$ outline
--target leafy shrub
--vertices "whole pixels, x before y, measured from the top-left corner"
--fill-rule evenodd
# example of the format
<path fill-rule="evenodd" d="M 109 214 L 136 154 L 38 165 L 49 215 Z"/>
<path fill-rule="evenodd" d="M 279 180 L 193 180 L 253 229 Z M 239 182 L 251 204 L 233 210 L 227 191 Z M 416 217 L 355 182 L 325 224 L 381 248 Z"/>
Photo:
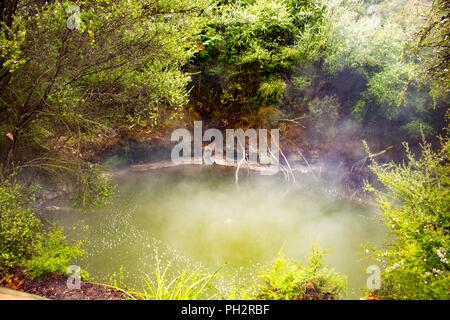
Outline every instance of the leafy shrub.
<path fill-rule="evenodd" d="M 437 108 L 443 103 L 436 97 L 441 96 L 447 86 L 440 82 L 431 81 L 430 76 L 434 73 L 431 67 L 425 68 L 436 52 L 434 44 L 432 50 L 414 50 L 413 38 L 423 38 L 417 35 L 420 25 L 416 22 L 423 18 L 424 9 L 429 12 L 428 5 L 407 0 L 391 1 L 366 1 L 350 0 L 335 3 L 326 22 L 328 26 L 327 45 L 324 53 L 325 69 L 329 74 L 337 75 L 351 71 L 360 75 L 360 86 L 351 92 L 355 95 L 355 99 L 346 93 L 336 93 L 342 106 L 340 110 L 345 111 L 346 105 L 352 106 L 354 119 L 360 127 L 361 131 L 366 137 L 383 136 L 388 140 L 399 142 L 408 139 L 420 140 L 421 134 L 432 136 L 433 132 L 441 129 L 441 124 L 432 123 L 431 118 L 440 118 Z M 416 120 L 423 123 L 423 132 L 417 132 Z M 430 33 L 440 37 L 441 32 L 437 32 L 444 24 Z M 435 21 L 427 16 L 426 21 Z M 438 66 L 445 66 L 445 61 Z M 411 15 L 404 15 L 408 11 Z"/>
<path fill-rule="evenodd" d="M 276 259 L 273 265 L 267 270 L 261 273 L 261 277 L 264 283 L 258 290 L 257 299 L 278 300 L 305 300 L 338 299 L 342 297 L 346 287 L 346 277 L 325 266 L 323 262 L 324 254 L 316 244 L 315 244 L 306 264 L 286 258 L 282 255 Z"/>
<path fill-rule="evenodd" d="M 321 99 L 317 98 L 309 103 L 309 111 L 311 124 L 314 129 L 314 135 L 323 139 L 329 139 L 334 138 L 335 132 L 335 125 L 339 117 L 339 103 L 335 97 L 331 96 L 326 96 Z"/>
<path fill-rule="evenodd" d="M 405 144 L 408 158 L 408 164 L 401 164 L 389 163 L 385 165 L 374 163 L 371 167 L 381 183 L 386 187 L 382 190 L 376 190 L 368 184 L 367 189 L 375 194 L 377 203 L 383 213 L 385 223 L 396 238 L 388 246 L 376 252 L 377 257 L 384 265 L 382 288 L 379 294 L 386 298 L 403 299 L 450 299 L 450 199 L 450 145 L 448 138 L 443 144 L 442 151 L 434 152 L 429 144 L 425 144 L 420 158 L 415 157 Z"/>
<path fill-rule="evenodd" d="M 271 78 L 266 81 L 261 83 L 260 87 L 258 88 L 258 92 L 262 99 L 270 104 L 278 104 L 281 100 L 285 91 L 286 87 L 286 83 L 283 80 L 279 79 L 273 79 Z"/>
<path fill-rule="evenodd" d="M 90 165 L 79 177 L 78 187 L 79 191 L 76 201 L 76 204 L 84 208 L 97 208 L 109 204 L 112 196 L 115 190 L 115 186 L 111 182 L 111 176 L 104 172 L 100 166 L 96 165 Z"/>
<path fill-rule="evenodd" d="M 429 136 L 434 133 L 434 128 L 427 123 L 424 122 L 419 119 L 415 119 L 403 126 L 402 127 L 408 134 L 411 138 L 424 136 L 426 137 Z"/>
<path fill-rule="evenodd" d="M 213 97 L 221 104 L 217 111 L 221 121 L 226 120 L 237 122 L 258 114 L 259 109 L 266 107 L 278 107 L 282 104 L 284 95 L 288 87 L 289 75 L 300 63 L 308 63 L 317 59 L 316 54 L 322 46 L 324 21 L 327 8 L 323 3 L 307 0 L 258 0 L 254 1 L 231 1 L 221 5 L 216 15 L 199 36 L 201 50 L 196 54 L 197 64 L 201 69 L 203 74 L 209 74 L 212 80 L 209 89 L 207 83 L 199 81 L 196 85 L 202 88 L 198 93 L 202 93 L 211 89 L 215 92 Z M 197 94 L 198 99 L 205 98 Z"/>
<path fill-rule="evenodd" d="M 297 77 L 293 77 L 292 80 L 294 86 L 299 89 L 304 89 L 312 85 L 312 78 L 307 76 L 299 76 Z"/>
<path fill-rule="evenodd" d="M 61 272 L 65 273 L 66 269 L 73 257 L 82 255 L 83 251 L 77 246 L 72 246 L 67 243 L 64 235 L 62 229 L 54 229 L 46 234 L 42 241 L 38 242 L 35 249 L 35 253 L 26 263 L 26 267 L 30 276 L 35 277 L 39 277 L 49 272 Z"/>
<path fill-rule="evenodd" d="M 0 182 L 0 272 L 6 272 L 16 269 L 26 269 L 28 274 L 33 277 L 37 277 L 49 272 L 61 271 L 64 272 L 71 259 L 82 254 L 80 247 L 76 245 L 69 245 L 63 234 L 62 230 L 54 227 L 47 231 L 41 221 L 35 214 L 30 206 L 34 198 L 32 193 L 28 192 L 19 184 L 5 180 Z"/>
<path fill-rule="evenodd" d="M 0 271 L 4 271 L 13 268 L 24 265 L 25 261 L 30 258 L 31 253 L 41 239 L 43 233 L 42 226 L 39 220 L 27 206 L 32 199 L 24 193 L 21 186 L 7 181 L 0 182 Z"/>
<path fill-rule="evenodd" d="M 388 104 L 397 107 L 401 107 L 404 103 L 406 98 L 408 86 L 416 76 L 414 73 L 414 65 L 403 64 L 405 65 L 394 65 L 389 69 L 373 75 L 368 82 L 368 91 L 370 95 L 372 95 L 379 104 Z"/>

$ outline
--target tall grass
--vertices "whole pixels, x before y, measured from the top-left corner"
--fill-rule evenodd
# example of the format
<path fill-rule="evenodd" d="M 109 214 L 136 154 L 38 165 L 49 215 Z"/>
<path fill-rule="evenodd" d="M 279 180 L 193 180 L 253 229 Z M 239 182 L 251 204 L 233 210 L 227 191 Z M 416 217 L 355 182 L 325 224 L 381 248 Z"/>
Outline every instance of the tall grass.
<path fill-rule="evenodd" d="M 209 274 L 203 274 L 199 272 L 192 272 L 184 271 L 177 275 L 171 275 L 169 270 L 170 264 L 163 268 L 158 258 L 157 260 L 157 265 L 153 274 L 151 275 L 146 274 L 144 278 L 144 293 L 141 294 L 141 298 L 151 300 L 188 300 L 209 299 L 213 299 L 217 298 L 217 290 L 215 286 L 215 281 L 219 275 L 217 273 Z"/>
<path fill-rule="evenodd" d="M 340 299 L 344 296 L 346 288 L 346 277 L 325 266 L 323 260 L 325 254 L 316 244 L 305 263 L 286 258 L 281 253 L 269 268 L 259 271 L 258 284 L 249 285 L 245 287 L 231 288 L 225 294 L 224 288 L 218 285 L 218 273 L 206 273 L 191 271 L 185 271 L 175 274 L 170 270 L 170 262 L 163 267 L 158 256 L 156 258 L 156 267 L 153 273 L 144 275 L 144 281 L 143 292 L 127 292 L 133 299 L 156 300 L 197 300 L 202 299 L 249 300 L 327 300 Z"/>

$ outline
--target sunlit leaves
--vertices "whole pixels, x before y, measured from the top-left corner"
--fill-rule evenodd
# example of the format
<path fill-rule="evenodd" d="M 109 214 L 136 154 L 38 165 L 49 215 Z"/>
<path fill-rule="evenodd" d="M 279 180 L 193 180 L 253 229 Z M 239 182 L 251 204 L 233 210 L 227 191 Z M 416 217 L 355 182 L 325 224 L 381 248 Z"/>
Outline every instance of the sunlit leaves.
<path fill-rule="evenodd" d="M 448 161 L 450 155 L 448 139 L 443 142 L 441 151 L 433 152 L 429 144 L 425 144 L 420 158 L 416 157 L 407 147 L 408 162 L 404 164 L 397 164 L 391 163 L 383 165 L 374 163 L 371 167 L 379 180 L 385 186 L 385 190 L 375 191 L 377 204 L 383 212 L 385 222 L 395 236 L 393 243 L 378 253 L 379 261 L 385 263 L 384 281 L 381 293 L 387 297 L 401 299 L 449 299 L 450 271 L 448 256 L 450 245 L 450 190 L 449 186 L 450 167 Z"/>
<path fill-rule="evenodd" d="M 30 207 L 34 199 L 34 192 L 26 189 L 20 185 L 8 180 L 2 180 L 0 183 L 0 272 L 6 272 L 16 269 L 27 269 L 29 275 L 34 276 L 42 275 L 48 272 L 64 271 L 71 259 L 75 256 L 82 255 L 82 250 L 77 246 L 72 246 L 68 244 L 61 230 L 53 228 L 49 232 L 35 213 Z"/>
<path fill-rule="evenodd" d="M 379 73 L 374 74 L 368 81 L 368 91 L 376 100 L 380 104 L 387 104 L 396 107 L 400 107 L 405 103 L 408 87 L 416 78 L 415 67 L 414 65 L 401 64 L 395 65 Z"/>
<path fill-rule="evenodd" d="M 286 258 L 281 254 L 268 269 L 261 272 L 261 278 L 264 282 L 257 290 L 257 299 L 281 300 L 302 300 L 315 299 L 323 300 L 340 299 L 344 294 L 346 287 L 346 277 L 336 272 L 331 268 L 325 266 L 323 261 L 325 254 L 318 245 L 314 245 L 311 254 L 309 255 L 307 263 Z"/>
<path fill-rule="evenodd" d="M 288 75 L 299 63 L 310 63 L 319 58 L 316 54 L 325 42 L 317 40 L 325 35 L 321 33 L 326 5 L 315 1 L 258 0 L 245 2 L 235 1 L 222 5 L 217 14 L 198 38 L 202 41 L 203 49 L 196 56 L 204 66 L 209 75 L 214 74 L 221 79 L 223 90 L 220 94 L 220 101 L 224 108 L 220 111 L 236 110 L 233 116 L 242 113 L 242 118 L 248 119 L 249 112 L 257 116 L 259 108 L 270 106 L 280 106 L 287 86 Z"/>

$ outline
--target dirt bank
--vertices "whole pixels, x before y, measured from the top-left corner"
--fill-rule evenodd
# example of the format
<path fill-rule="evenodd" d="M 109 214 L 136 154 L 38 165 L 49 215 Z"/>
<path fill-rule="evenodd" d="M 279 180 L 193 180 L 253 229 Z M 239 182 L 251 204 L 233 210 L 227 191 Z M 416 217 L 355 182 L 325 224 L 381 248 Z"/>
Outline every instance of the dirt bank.
<path fill-rule="evenodd" d="M 17 274 L 0 277 L 0 286 L 6 287 L 35 295 L 49 299 L 60 300 L 122 300 L 131 298 L 126 293 L 118 289 L 106 285 L 87 282 L 81 282 L 80 289 L 69 289 L 67 286 L 67 276 L 59 274 L 50 274 L 38 279 L 31 279 L 26 277 L 22 274 Z M 21 293 L 17 293 L 19 297 Z"/>

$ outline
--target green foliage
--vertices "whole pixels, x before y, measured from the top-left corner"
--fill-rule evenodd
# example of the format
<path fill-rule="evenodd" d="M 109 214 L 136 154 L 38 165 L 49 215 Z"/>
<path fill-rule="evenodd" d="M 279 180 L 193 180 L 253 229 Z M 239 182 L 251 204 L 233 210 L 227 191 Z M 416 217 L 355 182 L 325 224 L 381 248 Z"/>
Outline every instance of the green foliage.
<path fill-rule="evenodd" d="M 409 135 L 411 137 L 430 136 L 435 133 L 434 128 L 429 125 L 429 124 L 425 123 L 419 119 L 415 119 L 413 120 L 402 127 Z"/>
<path fill-rule="evenodd" d="M 365 7 L 361 1 L 348 1 L 346 2 L 339 2 L 334 6 L 327 24 L 329 34 L 328 41 L 329 41 L 326 53 L 326 66 L 330 71 L 335 72 L 345 69 L 352 68 L 359 69 L 366 73 L 373 69 L 392 65 L 400 62 L 405 42 L 405 36 L 408 31 L 392 21 L 391 19 L 385 18 L 387 21 L 382 20 L 383 9 L 381 7 L 383 4 Z"/>
<path fill-rule="evenodd" d="M 80 175 L 79 186 L 80 191 L 76 200 L 77 205 L 84 208 L 98 208 L 103 206 L 109 204 L 115 191 L 116 186 L 112 184 L 110 175 L 102 171 L 101 167 L 97 165 L 92 165 L 85 173 Z"/>
<path fill-rule="evenodd" d="M 378 207 L 382 210 L 385 222 L 395 237 L 391 243 L 377 253 L 378 259 L 384 263 L 383 282 L 380 294 L 384 297 L 398 299 L 450 299 L 450 266 L 449 262 L 450 244 L 450 144 L 448 138 L 443 142 L 442 149 L 438 152 L 434 152 L 429 144 L 424 144 L 420 159 L 413 155 L 406 145 L 408 164 L 401 164 L 389 163 L 385 165 L 374 163 L 371 167 L 381 183 L 386 187 L 382 190 L 376 190 L 368 184 L 367 189 L 375 193 Z"/>
<path fill-rule="evenodd" d="M 430 76 L 433 80 L 432 93 L 435 98 L 448 98 L 450 91 L 449 73 L 450 67 L 450 40 L 449 36 L 450 24 L 450 3 L 445 0 L 434 0 L 431 5 L 427 7 L 424 13 L 425 22 L 421 29 L 416 36 L 418 54 L 425 63 L 423 70 L 425 76 Z"/>
<path fill-rule="evenodd" d="M 3 180 L 0 184 L 0 271 L 8 272 L 14 269 L 26 269 L 28 275 L 35 277 L 40 276 L 48 272 L 65 271 L 71 259 L 83 253 L 79 246 L 75 245 L 70 245 L 65 238 L 61 229 L 53 227 L 48 231 L 30 207 L 33 200 L 33 195 L 18 184 Z"/>
<path fill-rule="evenodd" d="M 220 275 L 213 273 L 183 271 L 173 275 L 170 270 L 170 263 L 163 267 L 158 256 L 156 257 L 157 263 L 153 274 L 144 276 L 144 292 L 129 292 L 130 295 L 143 299 L 160 300 L 187 300 L 206 299 L 253 300 L 258 299 L 265 300 L 270 299 L 281 300 L 338 299 L 342 298 L 346 288 L 346 277 L 325 266 L 323 262 L 325 253 L 315 244 L 306 264 L 286 258 L 282 255 L 277 258 L 272 266 L 266 270 L 259 271 L 259 276 L 254 278 L 258 284 L 245 287 L 234 287 L 228 288 L 228 293 L 219 289 L 217 280 Z M 112 282 L 116 287 L 122 283 L 122 268 Z M 116 281 L 119 276 L 119 283 Z"/>
<path fill-rule="evenodd" d="M 261 84 L 258 89 L 258 93 L 265 103 L 269 104 L 275 104 L 275 105 L 280 103 L 286 88 L 286 84 L 283 80 L 279 79 L 269 79 Z"/>
<path fill-rule="evenodd" d="M 330 96 L 326 96 L 321 99 L 317 98 L 310 102 L 309 105 L 310 122 L 314 129 L 314 135 L 323 139 L 330 139 L 334 137 L 334 126 L 338 118 L 339 104 L 335 97 Z"/>
<path fill-rule="evenodd" d="M 309 132 L 326 142 L 334 138 L 339 117 L 351 112 L 366 135 L 413 139 L 434 134 L 441 129 L 440 119 L 433 119 L 433 110 L 448 108 L 449 36 L 449 1 L 437 0 L 430 5 L 413 0 L 381 1 L 345 0 L 250 0 L 246 1 L 174 0 L 80 0 L 75 3 L 80 6 L 79 29 L 67 28 L 71 1 L 20 1 L 20 7 L 0 24 L 0 143 L 1 173 L 5 178 L 15 170 L 54 177 L 72 185 L 78 206 L 97 207 L 107 204 L 115 189 L 100 167 L 90 164 L 103 144 L 123 131 L 150 132 L 154 127 L 183 112 L 185 106 L 191 103 L 201 116 L 227 127 L 275 125 L 287 108 L 297 118 L 308 112 Z M 388 225 L 396 236 L 394 243 L 378 254 L 385 263 L 383 295 L 395 298 L 431 298 L 448 299 L 449 278 L 448 260 L 449 246 L 448 141 L 437 155 L 426 145 L 420 160 L 408 153 L 408 165 L 373 165 L 372 169 L 387 189 L 375 193 Z M 26 267 L 31 276 L 39 276 L 46 272 L 62 270 L 72 257 L 82 254 L 78 246 L 69 246 L 60 229 L 47 230 L 31 208 L 33 195 L 18 184 L 3 180 L 0 184 L 0 271 Z M 320 251 L 315 250 L 307 265 L 280 257 L 272 268 L 264 273 L 260 296 L 279 299 L 340 298 L 343 286 L 342 278 L 322 265 Z M 158 265 L 154 279 L 147 278 L 147 298 L 201 298 L 215 277 L 187 273 L 172 277 Z M 344 83 L 354 74 L 358 76 L 356 93 Z M 348 98 L 349 89 L 354 97 Z"/>
<path fill-rule="evenodd" d="M 222 118 L 234 117 L 232 121 L 239 122 L 250 114 L 257 115 L 260 107 L 279 106 L 287 87 L 288 80 L 287 76 L 299 63 L 315 61 L 315 54 L 323 44 L 319 41 L 323 37 L 321 30 L 326 9 L 325 4 L 315 1 L 265 0 L 259 0 L 248 2 L 234 2 L 222 5 L 207 27 L 199 36 L 202 49 L 197 55 L 197 63 L 203 72 L 211 74 L 210 70 L 214 70 L 214 74 L 222 86 L 215 96 L 219 95 L 221 106 L 220 114 Z"/>
<path fill-rule="evenodd" d="M 23 23 L 16 23 L 14 29 L 7 26 L 4 22 L 0 21 L 0 62 L 2 62 L 2 65 L 0 65 L 0 70 L 4 72 L 8 72 L 12 73 L 16 70 L 23 64 L 27 61 L 22 58 L 22 45 L 25 39 L 25 32 L 23 29 Z"/>
<path fill-rule="evenodd" d="M 375 100 L 375 101 L 381 105 L 386 104 L 395 107 L 401 107 L 405 103 L 408 86 L 416 77 L 414 73 L 414 65 L 396 65 L 390 67 L 390 68 L 379 73 L 374 74 L 368 81 L 368 94 L 372 96 Z"/>
<path fill-rule="evenodd" d="M 41 241 L 37 243 L 32 257 L 26 262 L 25 266 L 27 270 L 27 274 L 36 278 L 50 272 L 60 272 L 65 273 L 67 268 L 74 257 L 81 256 L 84 252 L 77 246 L 72 246 L 68 244 L 62 230 L 56 228 L 47 232 Z"/>
<path fill-rule="evenodd" d="M 304 76 L 300 76 L 298 77 L 293 77 L 292 80 L 293 83 L 295 87 L 296 87 L 299 89 L 304 89 L 308 87 L 312 84 L 312 80 L 310 77 Z"/>
<path fill-rule="evenodd" d="M 326 50 L 324 54 L 326 71 L 333 74 L 351 70 L 364 76 L 367 86 L 359 95 L 359 101 L 353 104 L 354 117 L 358 121 L 366 135 L 393 135 L 407 139 L 416 139 L 421 138 L 417 131 L 412 129 L 413 124 L 420 122 L 424 128 L 431 128 L 430 115 L 439 103 L 434 92 L 435 82 L 423 73 L 423 55 L 414 49 L 414 44 L 412 40 L 420 29 L 420 14 L 423 10 L 423 5 L 411 0 L 368 2 L 355 0 L 338 2 L 332 8 L 330 16 L 327 20 L 328 40 Z M 430 134 L 443 128 L 434 128 L 434 130 L 424 130 L 423 134 Z M 388 132 L 380 131 L 380 123 L 385 127 L 390 127 Z"/>
<path fill-rule="evenodd" d="M 83 169 L 93 152 L 82 150 L 87 145 L 113 137 L 117 129 L 124 126 L 129 128 L 150 129 L 157 124 L 160 116 L 169 117 L 180 112 L 182 106 L 187 103 L 187 87 L 190 77 L 182 69 L 196 51 L 194 34 L 203 26 L 204 18 L 201 13 L 209 4 L 209 0 L 190 1 L 182 0 L 170 1 L 104 0 L 77 1 L 76 5 L 80 6 L 79 28 L 71 30 L 66 26 L 71 14 L 65 11 L 74 3 L 64 0 L 47 2 L 35 1 L 23 2 L 14 15 L 13 24 L 9 29 L 3 28 L 0 34 L 1 55 L 0 90 L 0 117 L 2 136 L 10 131 L 14 138 L 13 142 L 7 141 L 0 151 L 0 156 L 4 161 L 2 170 L 10 174 L 13 166 L 22 169 L 33 168 L 33 173 L 48 174 L 48 169 L 58 166 L 60 173 L 65 170 L 70 176 L 66 181 L 87 180 L 73 175 L 84 174 Z"/>
<path fill-rule="evenodd" d="M 206 298 L 211 299 L 215 297 L 212 293 L 217 290 L 214 286 L 214 282 L 218 276 L 217 274 L 204 274 L 196 272 L 192 272 L 184 271 L 174 276 L 170 276 L 169 265 L 162 267 L 159 258 L 157 258 L 157 265 L 153 275 L 146 275 L 144 281 L 145 282 L 144 293 L 140 295 L 145 299 L 154 300 L 197 300 Z"/>
<path fill-rule="evenodd" d="M 280 300 L 306 300 L 339 299 L 343 296 L 346 286 L 346 278 L 330 268 L 324 266 L 323 259 L 326 254 L 315 244 L 306 264 L 286 258 L 282 255 L 276 259 L 273 265 L 267 270 L 261 273 L 261 279 L 265 282 L 257 291 L 257 299 Z"/>
<path fill-rule="evenodd" d="M 43 231 L 40 221 L 28 207 L 33 198 L 26 194 L 20 185 L 11 183 L 10 181 L 2 181 L 0 185 L 0 270 L 4 271 L 15 267 L 22 266 L 28 260 L 38 244 L 41 240 Z"/>

